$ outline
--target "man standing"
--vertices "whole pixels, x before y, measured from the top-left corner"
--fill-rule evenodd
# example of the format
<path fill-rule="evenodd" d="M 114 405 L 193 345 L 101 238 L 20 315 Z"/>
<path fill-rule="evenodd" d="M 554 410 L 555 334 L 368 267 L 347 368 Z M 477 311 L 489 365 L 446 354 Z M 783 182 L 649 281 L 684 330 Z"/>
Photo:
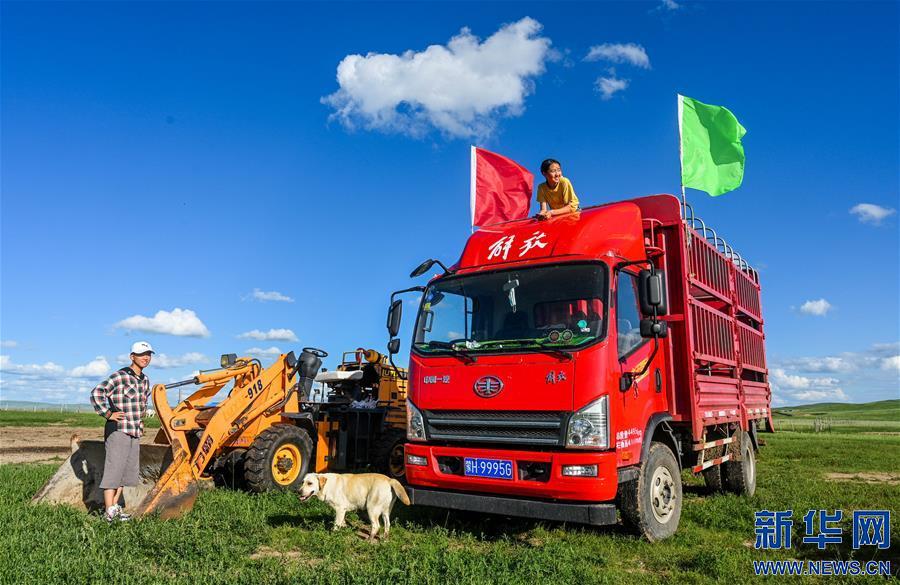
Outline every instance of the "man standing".
<path fill-rule="evenodd" d="M 146 413 L 150 390 L 149 378 L 142 372 L 149 364 L 154 351 L 149 343 L 142 341 L 133 344 L 130 352 L 131 365 L 116 371 L 91 391 L 91 403 L 96 412 L 107 419 L 105 430 L 105 458 L 104 471 L 100 486 L 104 493 L 105 517 L 108 522 L 130 520 L 119 504 L 124 486 L 133 486 L 139 484 L 139 455 L 140 439 L 144 431 L 143 418 Z"/>

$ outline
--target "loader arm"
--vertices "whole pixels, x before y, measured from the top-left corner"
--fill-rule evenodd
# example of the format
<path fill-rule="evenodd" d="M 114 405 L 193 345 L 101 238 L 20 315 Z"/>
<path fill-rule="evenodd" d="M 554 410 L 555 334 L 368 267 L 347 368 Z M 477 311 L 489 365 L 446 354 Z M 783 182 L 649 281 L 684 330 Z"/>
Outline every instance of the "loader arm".
<path fill-rule="evenodd" d="M 203 374 L 194 378 L 194 383 L 205 383 L 203 387 L 173 410 L 168 404 L 165 394 L 165 387 L 154 387 L 154 397 L 163 427 L 172 447 L 173 462 L 137 509 L 136 516 L 157 512 L 164 518 L 177 517 L 192 507 L 198 492 L 198 481 L 206 478 L 205 470 L 221 449 L 245 427 L 253 422 L 269 408 L 283 401 L 296 372 L 288 365 L 288 354 L 284 354 L 270 367 L 261 371 L 249 357 L 236 362 L 241 366 Z M 233 379 L 234 387 L 227 397 L 223 399 L 205 425 L 196 448 L 191 450 L 188 434 L 201 428 L 196 417 L 212 397 Z"/>

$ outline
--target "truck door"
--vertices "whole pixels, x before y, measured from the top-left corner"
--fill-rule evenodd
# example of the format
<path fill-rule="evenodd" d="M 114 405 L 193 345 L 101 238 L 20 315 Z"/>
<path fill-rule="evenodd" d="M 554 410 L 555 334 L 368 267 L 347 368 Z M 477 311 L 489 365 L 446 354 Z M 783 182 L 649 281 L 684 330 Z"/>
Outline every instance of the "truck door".
<path fill-rule="evenodd" d="M 620 461 L 624 464 L 635 463 L 639 460 L 643 434 L 647 420 L 655 409 L 658 398 L 662 396 L 661 389 L 661 372 L 657 374 L 658 364 L 653 363 L 643 375 L 637 376 L 632 387 L 620 393 L 623 407 L 617 422 L 613 422 L 614 439 Z M 637 290 L 637 276 L 620 270 L 618 276 L 616 299 L 616 335 L 617 353 L 620 373 L 632 372 L 637 373 L 644 369 L 653 352 L 653 339 L 642 338 L 640 334 L 640 314 Z M 653 361 L 658 362 L 661 350 Z"/>

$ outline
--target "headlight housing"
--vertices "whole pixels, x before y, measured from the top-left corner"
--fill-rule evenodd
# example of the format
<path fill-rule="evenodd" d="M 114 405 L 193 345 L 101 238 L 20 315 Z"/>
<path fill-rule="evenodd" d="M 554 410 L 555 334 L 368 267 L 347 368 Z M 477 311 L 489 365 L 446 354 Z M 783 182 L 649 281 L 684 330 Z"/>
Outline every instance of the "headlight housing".
<path fill-rule="evenodd" d="M 605 395 L 589 404 L 573 414 L 569 421 L 566 434 L 566 446 L 570 448 L 597 449 L 605 449 L 609 447 L 609 431 L 608 396 Z"/>
<path fill-rule="evenodd" d="M 426 441 L 424 422 L 424 419 L 421 413 L 411 401 L 407 400 L 406 404 L 407 422 L 407 438 L 411 441 Z"/>

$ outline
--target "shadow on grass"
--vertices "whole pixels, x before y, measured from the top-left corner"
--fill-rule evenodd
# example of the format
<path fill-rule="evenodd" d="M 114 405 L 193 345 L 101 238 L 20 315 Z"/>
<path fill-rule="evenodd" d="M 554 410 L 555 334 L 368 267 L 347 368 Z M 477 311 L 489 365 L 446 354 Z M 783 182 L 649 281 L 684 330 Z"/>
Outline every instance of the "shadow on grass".
<path fill-rule="evenodd" d="M 269 515 L 266 520 L 267 524 L 273 528 L 282 527 L 288 527 L 309 529 L 313 529 L 324 526 L 331 529 L 334 519 L 334 513 L 320 512 L 318 513 L 304 514 L 300 515 L 296 514 L 277 514 Z"/>
<path fill-rule="evenodd" d="M 896 577 L 900 576 L 900 546 L 894 545 L 887 549 L 879 549 L 875 546 L 863 546 L 858 549 L 852 549 L 852 539 L 848 534 L 844 534 L 843 541 L 839 544 L 827 544 L 824 549 L 819 549 L 815 544 L 802 544 L 802 534 L 795 534 L 794 537 L 796 558 L 804 560 L 848 560 L 852 559 L 858 561 L 864 565 L 869 561 L 882 562 L 886 561 L 890 563 L 892 574 Z"/>
<path fill-rule="evenodd" d="M 465 511 L 443 509 L 418 506 L 395 510 L 396 518 L 409 527 L 414 527 L 424 530 L 439 528 L 455 533 L 468 535 L 478 540 L 490 542 L 506 539 L 530 532 L 540 528 L 549 531 L 557 529 L 564 529 L 569 532 L 579 532 L 589 534 L 620 535 L 631 535 L 621 524 L 598 526 L 496 515 Z"/>

